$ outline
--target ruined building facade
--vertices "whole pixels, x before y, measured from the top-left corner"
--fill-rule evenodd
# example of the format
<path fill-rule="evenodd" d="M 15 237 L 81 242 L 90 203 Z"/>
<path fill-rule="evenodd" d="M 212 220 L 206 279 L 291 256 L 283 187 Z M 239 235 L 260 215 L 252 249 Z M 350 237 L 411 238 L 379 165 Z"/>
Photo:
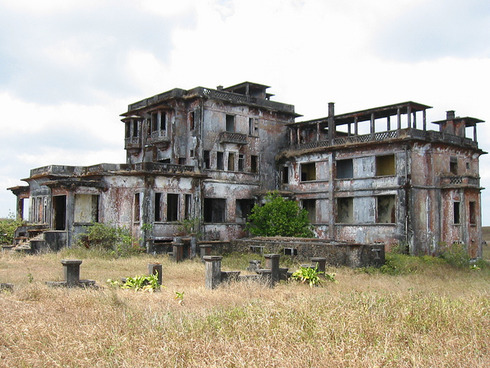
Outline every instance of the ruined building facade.
<path fill-rule="evenodd" d="M 307 210 L 318 237 L 331 240 L 363 243 L 382 242 L 388 245 L 406 245 L 412 254 L 437 254 L 442 243 L 464 242 L 471 257 L 481 257 L 481 211 L 479 173 L 479 156 L 485 152 L 478 148 L 476 126 L 482 120 L 456 117 L 451 110 L 445 120 L 436 122 L 439 131 L 427 130 L 426 105 L 409 102 L 338 115 L 330 103 L 328 117 L 297 123 L 293 105 L 271 101 L 265 85 L 246 82 L 231 87 L 212 89 L 198 87 L 190 90 L 174 89 L 129 105 L 122 117 L 125 127 L 126 163 L 81 167 L 52 165 L 31 170 L 26 186 L 10 188 L 17 197 L 17 213 L 21 216 L 24 199 L 29 198 L 29 222 L 42 228 L 63 245 L 72 245 L 80 233 L 94 221 L 128 227 L 151 251 L 171 241 L 183 220 L 200 219 L 200 231 L 205 239 L 226 241 L 247 236 L 244 223 L 252 207 L 267 191 L 275 190 L 296 200 Z"/>

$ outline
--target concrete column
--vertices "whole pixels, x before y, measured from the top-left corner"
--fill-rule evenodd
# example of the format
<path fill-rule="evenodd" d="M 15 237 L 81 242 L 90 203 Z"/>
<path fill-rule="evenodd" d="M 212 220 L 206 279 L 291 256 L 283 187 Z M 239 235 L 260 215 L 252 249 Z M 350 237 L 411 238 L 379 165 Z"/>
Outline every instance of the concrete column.
<path fill-rule="evenodd" d="M 211 254 L 212 246 L 211 244 L 200 244 L 199 247 L 200 253 L 200 257 L 203 261 L 204 256 L 208 256 Z"/>
<path fill-rule="evenodd" d="M 181 238 L 180 237 L 176 237 L 175 239 L 174 237 L 174 242 L 172 243 L 173 249 L 173 258 L 175 262 L 179 262 L 183 261 L 184 254 L 183 253 L 184 248 L 184 244 Z"/>
<path fill-rule="evenodd" d="M 325 274 L 326 268 L 326 258 L 324 257 L 314 257 L 310 259 L 314 267 L 316 267 L 318 272 L 323 272 L 323 276 Z"/>
<path fill-rule="evenodd" d="M 205 287 L 208 289 L 215 289 L 221 282 L 221 264 L 222 256 L 204 256 L 203 259 L 205 262 Z"/>
<path fill-rule="evenodd" d="M 266 254 L 265 256 L 264 254 L 265 262 L 265 268 L 271 270 L 271 280 L 272 284 L 273 284 L 279 281 L 280 277 L 279 270 L 279 265 L 280 255 L 278 254 Z"/>
<path fill-rule="evenodd" d="M 157 275 L 159 285 L 162 285 L 162 265 L 158 263 L 149 263 L 148 266 L 148 274 L 151 275 Z"/>
<path fill-rule="evenodd" d="M 75 286 L 79 284 L 80 280 L 80 266 L 82 262 L 82 260 L 61 260 L 61 262 L 64 267 L 64 275 L 67 286 Z"/>

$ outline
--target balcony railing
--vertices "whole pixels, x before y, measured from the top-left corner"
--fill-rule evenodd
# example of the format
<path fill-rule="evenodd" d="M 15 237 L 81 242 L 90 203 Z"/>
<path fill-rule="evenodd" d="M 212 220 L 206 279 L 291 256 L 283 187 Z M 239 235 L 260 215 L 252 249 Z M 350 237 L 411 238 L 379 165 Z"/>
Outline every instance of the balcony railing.
<path fill-rule="evenodd" d="M 190 165 L 184 165 L 165 163 L 148 162 L 144 162 L 140 163 L 134 165 L 134 169 L 137 170 L 153 172 L 171 173 L 175 173 L 194 172 L 194 166 Z"/>
<path fill-rule="evenodd" d="M 219 136 L 219 142 L 222 143 L 228 143 L 243 144 L 247 144 L 247 135 L 239 133 L 233 132 L 228 132 L 224 131 L 226 132 L 221 132 Z"/>
<path fill-rule="evenodd" d="M 354 135 L 338 137 L 334 138 L 332 144 L 327 140 L 322 140 L 306 142 L 291 145 L 290 149 L 299 149 L 297 150 L 310 149 L 320 147 L 326 147 L 338 145 L 357 144 L 363 143 L 378 142 L 394 139 L 415 139 L 434 142 L 439 142 L 474 148 L 478 148 L 478 143 L 471 139 L 442 133 L 435 131 L 426 131 L 408 128 L 407 129 L 395 130 L 359 135 Z"/>
<path fill-rule="evenodd" d="M 480 186 L 480 180 L 478 177 L 466 176 L 448 176 L 446 177 L 441 177 L 440 179 L 441 183 L 441 187 L 445 188 L 454 187 L 472 187 L 479 188 Z"/>
<path fill-rule="evenodd" d="M 141 139 L 138 137 L 128 137 L 130 138 L 125 138 L 125 149 L 136 149 L 141 148 Z"/>
<path fill-rule="evenodd" d="M 169 146 L 171 141 L 170 137 L 166 135 L 166 131 L 159 130 L 151 133 L 151 134 L 147 139 L 147 143 L 159 146 L 163 148 L 165 148 Z"/>

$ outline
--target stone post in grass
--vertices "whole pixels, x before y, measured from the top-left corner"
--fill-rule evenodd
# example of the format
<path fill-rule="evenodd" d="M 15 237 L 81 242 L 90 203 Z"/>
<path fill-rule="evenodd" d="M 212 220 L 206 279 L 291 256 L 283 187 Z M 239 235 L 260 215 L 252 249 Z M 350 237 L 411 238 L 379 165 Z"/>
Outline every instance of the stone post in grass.
<path fill-rule="evenodd" d="M 318 272 L 322 272 L 323 277 L 325 275 L 326 267 L 326 258 L 322 257 L 312 257 L 311 260 L 313 266 L 316 267 Z"/>
<path fill-rule="evenodd" d="M 148 266 L 148 274 L 151 275 L 157 275 L 159 285 L 162 285 L 162 265 L 158 263 L 149 263 Z"/>
<path fill-rule="evenodd" d="M 82 260 L 62 260 L 61 262 L 64 268 L 64 275 L 67 286 L 75 286 L 79 285 L 80 281 L 80 266 L 82 262 Z"/>
<path fill-rule="evenodd" d="M 279 281 L 280 277 L 279 265 L 280 255 L 278 254 L 266 254 L 265 256 L 264 254 L 265 262 L 265 268 L 271 270 L 271 281 L 272 285 Z"/>
<path fill-rule="evenodd" d="M 205 287 L 208 289 L 215 289 L 221 282 L 221 264 L 222 256 L 204 256 L 203 259 L 205 263 Z"/>

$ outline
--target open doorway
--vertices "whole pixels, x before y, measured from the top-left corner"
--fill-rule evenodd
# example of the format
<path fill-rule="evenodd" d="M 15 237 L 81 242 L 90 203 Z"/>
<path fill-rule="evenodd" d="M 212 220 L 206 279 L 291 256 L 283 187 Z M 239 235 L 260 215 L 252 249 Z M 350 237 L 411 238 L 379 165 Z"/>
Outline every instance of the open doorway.
<path fill-rule="evenodd" d="M 53 198 L 54 220 L 54 226 L 55 230 L 65 230 L 66 228 L 66 195 L 61 195 L 59 196 L 54 196 Z"/>

